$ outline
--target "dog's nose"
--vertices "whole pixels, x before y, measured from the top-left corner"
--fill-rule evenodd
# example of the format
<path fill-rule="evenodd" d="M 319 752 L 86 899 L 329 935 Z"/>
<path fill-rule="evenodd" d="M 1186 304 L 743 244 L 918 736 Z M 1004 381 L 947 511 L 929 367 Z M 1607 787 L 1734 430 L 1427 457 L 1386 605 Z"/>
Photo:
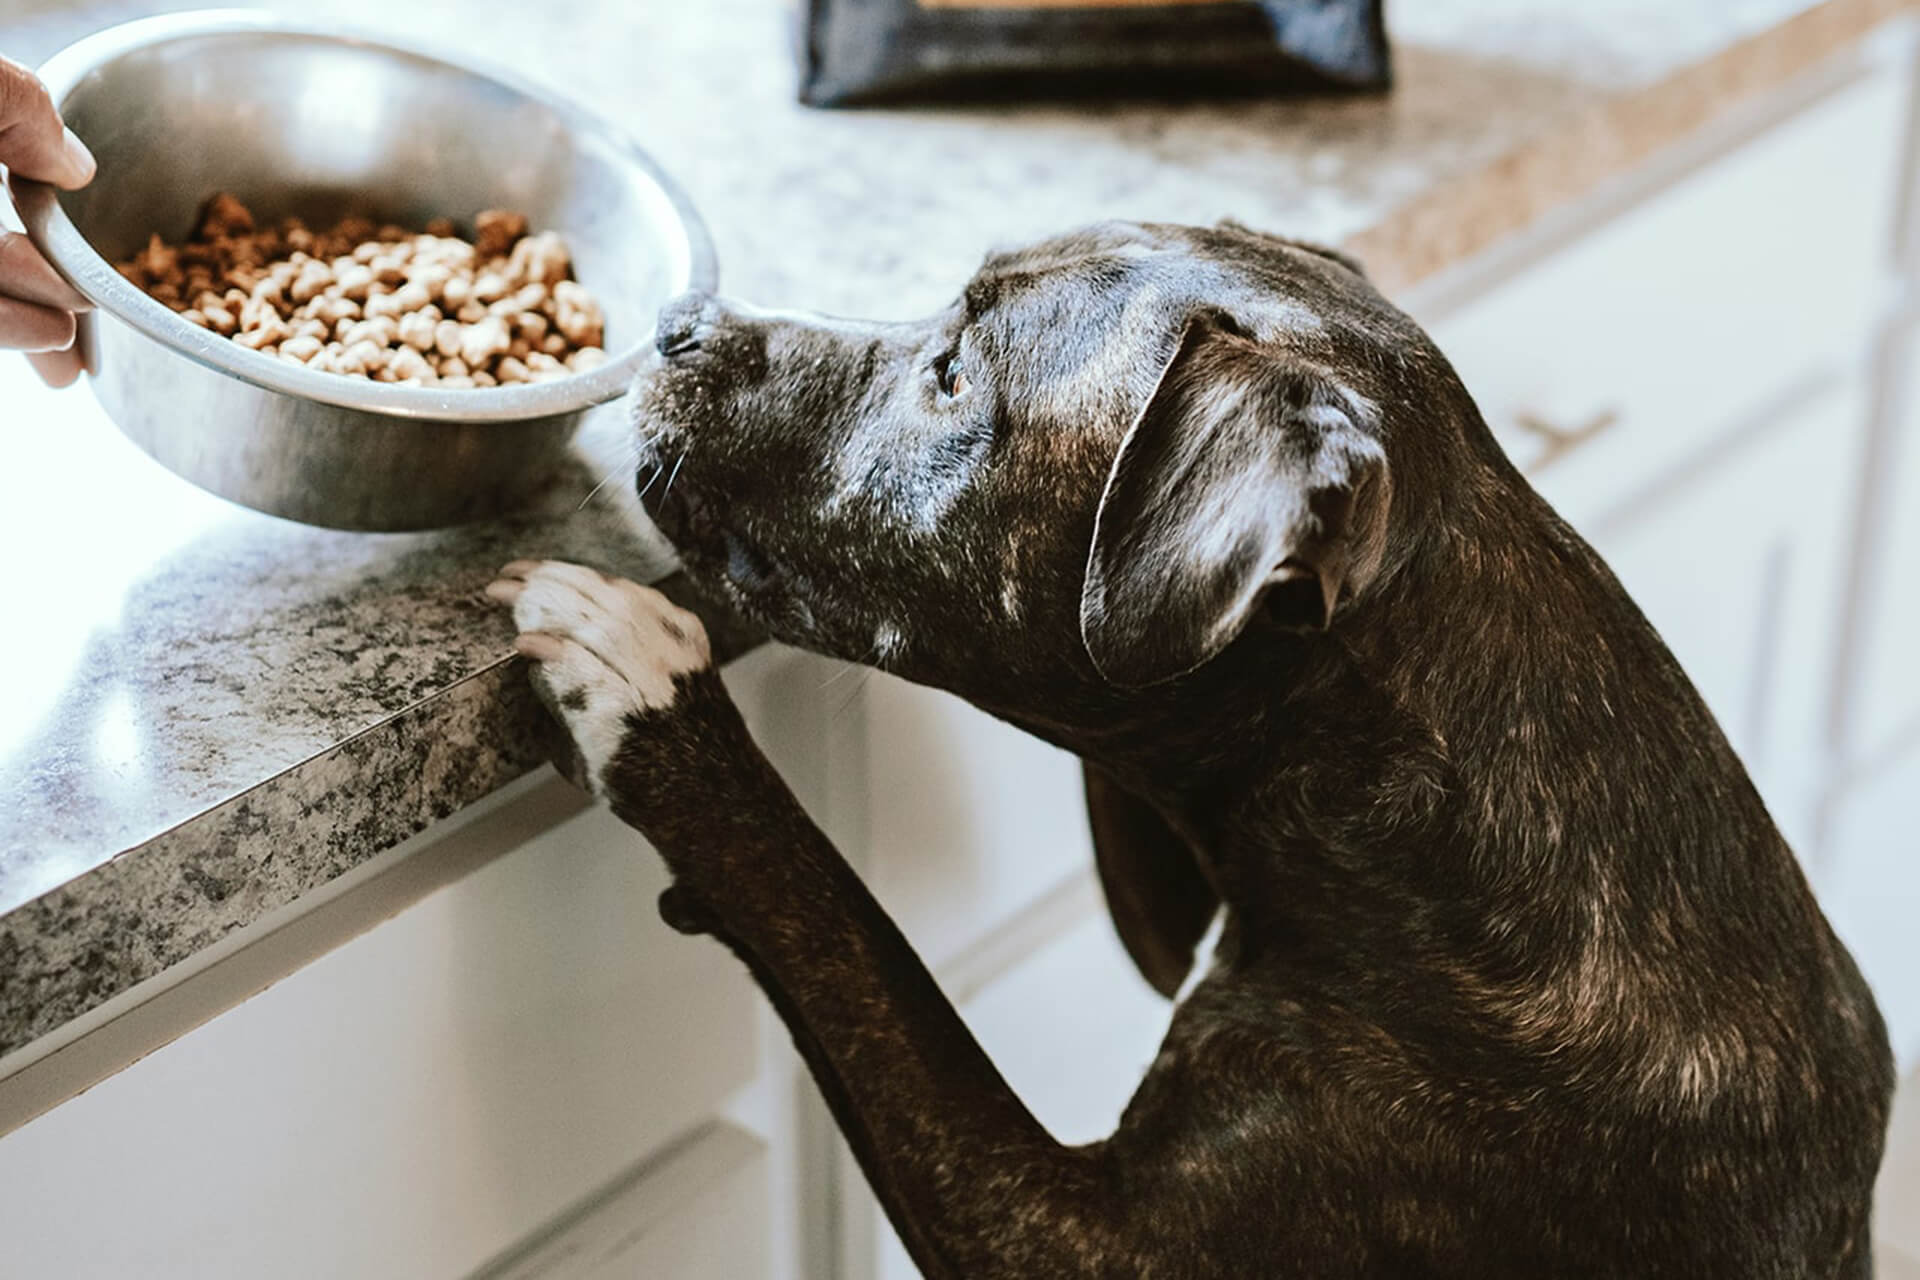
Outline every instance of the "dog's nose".
<path fill-rule="evenodd" d="M 658 315 L 655 347 L 661 355 L 670 359 L 699 349 L 713 322 L 714 298 L 709 294 L 697 290 L 684 293 L 668 302 Z"/>

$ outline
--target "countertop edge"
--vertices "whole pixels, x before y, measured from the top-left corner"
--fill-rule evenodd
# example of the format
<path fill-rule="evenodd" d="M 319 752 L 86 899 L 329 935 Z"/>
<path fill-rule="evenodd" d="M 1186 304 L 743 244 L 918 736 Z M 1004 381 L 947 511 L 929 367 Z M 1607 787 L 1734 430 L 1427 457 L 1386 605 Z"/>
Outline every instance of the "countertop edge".
<path fill-rule="evenodd" d="M 1378 222 L 1343 239 L 1338 247 L 1361 260 L 1378 289 L 1392 296 L 1471 259 L 1562 208 L 1583 199 L 1765 93 L 1784 88 L 1855 45 L 1888 22 L 1920 9 L 1920 0 L 1830 0 L 1637 89 L 1621 92 L 1565 127 L 1550 129 L 1475 170 L 1403 203 Z"/>
<path fill-rule="evenodd" d="M 443 690 L 138 844 L 0 918 L 0 1059 L 141 982 L 145 981 L 526 774 L 549 759 L 553 730 L 516 657 L 505 656 Z"/>

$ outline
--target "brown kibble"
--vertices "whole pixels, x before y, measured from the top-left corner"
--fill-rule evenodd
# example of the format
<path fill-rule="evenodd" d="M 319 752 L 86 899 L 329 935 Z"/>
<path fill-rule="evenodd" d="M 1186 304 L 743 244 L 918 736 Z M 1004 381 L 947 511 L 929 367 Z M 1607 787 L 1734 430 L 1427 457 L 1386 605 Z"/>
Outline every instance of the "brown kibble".
<path fill-rule="evenodd" d="M 587 291 L 575 281 L 562 281 L 553 286 L 553 319 L 555 327 L 571 342 L 580 347 L 601 345 L 603 320 L 599 306 Z"/>
<path fill-rule="evenodd" d="M 366 370 L 376 372 L 387 365 L 392 354 L 385 348 L 370 340 L 347 343 L 345 355 L 347 359 L 356 361 Z"/>
<path fill-rule="evenodd" d="M 465 329 L 461 339 L 460 355 L 470 368 L 478 368 L 491 358 L 506 351 L 511 342 L 506 326 L 498 317 L 487 316 Z"/>
<path fill-rule="evenodd" d="M 514 318 L 514 327 L 517 334 L 531 343 L 538 344 L 546 337 L 549 331 L 549 322 L 544 315 L 536 311 L 523 312 Z"/>
<path fill-rule="evenodd" d="M 257 350 L 277 345 L 291 336 L 290 332 L 276 315 L 271 324 L 258 327 L 242 327 L 232 335 L 234 341 L 240 345 Z"/>
<path fill-rule="evenodd" d="M 322 342 L 317 338 L 310 335 L 297 334 L 280 343 L 280 354 L 284 357 L 291 358 L 304 363 L 309 362 L 324 349 Z"/>
<path fill-rule="evenodd" d="M 580 373 L 587 372 L 605 363 L 606 353 L 602 348 L 595 346 L 587 346 L 573 352 L 565 361 L 566 367 L 573 372 Z"/>
<path fill-rule="evenodd" d="M 204 240 L 218 240 L 225 237 L 236 237 L 251 233 L 255 227 L 254 219 L 246 206 L 230 193 L 220 192 L 213 196 L 203 207 L 197 226 L 196 238 Z"/>
<path fill-rule="evenodd" d="M 497 272 L 489 271 L 482 274 L 474 281 L 471 291 L 471 298 L 483 303 L 492 303 L 507 295 L 508 285 L 505 276 Z"/>
<path fill-rule="evenodd" d="M 491 258 L 506 254 L 520 238 L 527 234 L 529 223 L 524 214 L 498 210 L 487 210 L 479 213 L 475 219 L 474 248 L 481 256 Z"/>
<path fill-rule="evenodd" d="M 396 380 L 425 382 L 436 378 L 435 372 L 424 357 L 417 350 L 403 347 L 393 354 L 387 368 Z"/>
<path fill-rule="evenodd" d="M 365 266 L 357 264 L 339 275 L 337 282 L 340 296 L 364 302 L 367 298 L 375 278 L 373 272 Z"/>
<path fill-rule="evenodd" d="M 300 273 L 286 293 L 294 303 L 305 302 L 317 296 L 334 282 L 334 274 L 326 264 L 317 260 L 310 260 L 301 267 Z"/>
<path fill-rule="evenodd" d="M 400 317 L 397 329 L 397 335 L 400 341 L 413 350 L 424 353 L 432 349 L 435 344 L 437 315 L 429 314 L 431 308 L 410 312 Z"/>
<path fill-rule="evenodd" d="M 589 368 L 606 358 L 597 345 L 604 322 L 598 304 L 571 277 L 571 258 L 555 232 L 530 233 L 525 215 L 490 209 L 477 217 L 473 243 L 460 238 L 451 219 L 434 219 L 421 234 L 356 215 L 318 233 L 293 217 L 262 227 L 243 203 L 223 191 L 203 205 L 193 238 L 175 247 L 154 233 L 135 256 L 115 266 L 124 277 L 187 319 L 255 351 L 326 372 L 409 385 L 487 387 L 561 378 L 577 363 Z M 592 335 L 594 345 L 577 342 L 574 335 Z"/>

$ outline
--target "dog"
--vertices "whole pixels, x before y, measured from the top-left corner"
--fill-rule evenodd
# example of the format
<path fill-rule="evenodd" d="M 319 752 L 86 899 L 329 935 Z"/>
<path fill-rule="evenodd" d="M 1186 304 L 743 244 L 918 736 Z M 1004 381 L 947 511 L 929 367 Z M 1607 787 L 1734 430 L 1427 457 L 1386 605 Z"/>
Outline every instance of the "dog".
<path fill-rule="evenodd" d="M 945 689 L 1081 757 L 1100 874 L 1120 936 L 1150 984 L 1178 998 L 1164 1042 L 1111 1138 L 1081 1148 L 1057 1144 L 1009 1090 L 903 936 L 756 750 L 716 674 L 699 620 L 648 589 L 569 564 L 516 561 L 488 591 L 510 606 L 541 694 L 570 733 L 587 784 L 654 844 L 675 878 L 660 907 L 673 928 L 718 937 L 743 959 L 787 1025 L 882 1205 L 923 1273 L 941 1277 L 1867 1277 L 1870 1203 L 1894 1081 L 1889 1045 L 1875 1004 L 1710 712 L 1613 575 L 1510 465 L 1442 354 L 1339 253 L 1250 230 L 1114 223 L 991 256 L 950 307 L 921 323 L 858 323 L 772 312 L 697 294 L 670 303 L 632 398 L 645 475 L 671 463 L 676 478 L 645 500 L 691 574 L 784 641 Z"/>

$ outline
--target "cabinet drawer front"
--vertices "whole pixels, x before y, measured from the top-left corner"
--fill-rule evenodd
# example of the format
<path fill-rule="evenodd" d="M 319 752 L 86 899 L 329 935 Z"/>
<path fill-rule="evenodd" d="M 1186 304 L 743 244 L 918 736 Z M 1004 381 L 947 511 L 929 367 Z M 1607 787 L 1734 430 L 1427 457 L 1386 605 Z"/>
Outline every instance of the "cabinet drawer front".
<path fill-rule="evenodd" d="M 1916 835 L 1913 818 L 1914 796 L 1920 792 L 1920 749 L 1910 751 L 1878 775 L 1836 797 L 1829 858 L 1812 880 L 1829 920 L 1874 990 L 1903 1075 L 1920 1065 L 1920 929 L 1920 835 Z"/>
<path fill-rule="evenodd" d="M 719 1123 L 700 1132 L 595 1195 L 591 1201 L 512 1256 L 476 1272 L 474 1280 L 744 1280 L 771 1274 L 768 1223 L 768 1152 L 763 1145 L 736 1127 Z"/>
<path fill-rule="evenodd" d="M 1883 68 L 1842 89 L 1467 305 L 1434 320 L 1431 330 L 1509 452 L 1554 504 L 1577 526 L 1695 453 L 1721 429 L 1764 407 L 1817 370 L 1854 361 L 1880 305 L 1882 282 L 1890 265 L 1898 157 L 1907 102 L 1907 77 Z"/>
<path fill-rule="evenodd" d="M 560 824 L 0 1141 L 0 1231 L 8 1274 L 175 1278 L 464 1275 L 713 1112 L 756 1068 L 757 992 L 725 948 L 668 931 L 654 907 L 667 878 L 657 856 L 605 810 L 596 807 Z"/>
<path fill-rule="evenodd" d="M 1900 348 L 1903 412 L 1891 423 L 1886 456 L 1876 460 L 1881 466 L 1882 499 L 1877 505 L 1878 525 L 1868 532 L 1873 551 L 1863 583 L 1862 631 L 1857 668 L 1851 673 L 1848 752 L 1868 758 L 1904 744 L 1920 743 L 1920 332 L 1909 332 Z"/>
<path fill-rule="evenodd" d="M 869 884 L 927 961 L 938 967 L 955 959 L 993 927 L 1090 864 L 1093 856 L 1077 759 L 942 693 L 876 674 L 862 690 L 870 743 L 867 767 Z"/>

